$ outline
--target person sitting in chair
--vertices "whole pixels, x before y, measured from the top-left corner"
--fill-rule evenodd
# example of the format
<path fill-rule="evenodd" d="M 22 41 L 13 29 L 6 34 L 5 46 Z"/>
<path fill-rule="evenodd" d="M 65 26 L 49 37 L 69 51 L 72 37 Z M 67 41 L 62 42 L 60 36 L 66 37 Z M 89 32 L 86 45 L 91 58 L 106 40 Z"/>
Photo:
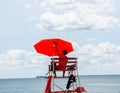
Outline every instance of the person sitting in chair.
<path fill-rule="evenodd" d="M 65 50 L 59 51 L 58 48 L 58 43 L 54 41 L 53 44 L 55 45 L 56 49 L 56 53 L 57 53 L 59 58 L 59 62 L 57 66 L 56 64 L 56 67 L 54 71 L 55 76 L 56 78 L 56 70 L 55 72 L 56 68 L 58 70 L 63 70 L 63 76 L 64 78 L 66 67 L 67 62 L 68 64 L 68 57 L 65 55 L 68 53 L 67 50 Z"/>
<path fill-rule="evenodd" d="M 67 50 L 63 50 L 61 55 L 59 55 L 59 66 L 58 64 L 59 67 L 57 68 L 63 70 L 63 76 L 64 78 L 66 67 L 66 66 L 68 62 L 68 57 L 66 56 L 67 52 Z"/>
<path fill-rule="evenodd" d="M 57 65 L 55 62 L 52 62 L 51 65 L 52 71 L 53 69 L 53 63 L 54 63 L 54 75 L 56 78 L 56 70 L 63 70 L 63 76 L 64 78 L 66 67 L 66 65 L 68 61 L 68 57 L 66 56 L 67 52 L 67 50 L 62 50 L 62 53 L 59 53 L 58 57 L 59 55 L 59 63 Z"/>

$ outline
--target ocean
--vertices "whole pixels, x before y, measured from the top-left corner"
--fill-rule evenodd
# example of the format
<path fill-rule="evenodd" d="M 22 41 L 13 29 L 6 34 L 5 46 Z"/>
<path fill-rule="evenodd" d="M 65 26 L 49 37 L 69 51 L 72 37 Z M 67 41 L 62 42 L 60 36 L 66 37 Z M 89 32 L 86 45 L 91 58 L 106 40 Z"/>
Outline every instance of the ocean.
<path fill-rule="evenodd" d="M 82 86 L 84 86 L 87 91 L 87 93 L 120 93 L 120 75 L 87 75 L 85 76 L 80 76 L 80 81 Z M 23 79 L 0 79 L 0 93 L 44 93 L 44 89 L 46 84 L 47 79 L 45 78 L 27 78 Z M 62 85 L 63 87 L 67 86 L 65 84 L 67 81 L 67 79 L 61 80 L 63 79 L 56 79 L 55 83 L 56 81 L 57 83 Z"/>

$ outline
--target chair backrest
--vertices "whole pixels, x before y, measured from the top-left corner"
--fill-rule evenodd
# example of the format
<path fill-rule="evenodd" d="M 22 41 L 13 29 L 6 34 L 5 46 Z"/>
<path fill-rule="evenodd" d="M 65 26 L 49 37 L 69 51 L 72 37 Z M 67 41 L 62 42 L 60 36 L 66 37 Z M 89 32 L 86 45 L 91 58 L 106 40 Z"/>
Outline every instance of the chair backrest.
<path fill-rule="evenodd" d="M 59 70 L 65 70 L 66 68 L 66 67 L 70 69 L 71 68 L 76 67 L 77 59 L 78 58 L 74 58 L 72 57 L 70 58 L 51 58 L 52 62 L 55 62 L 56 63 Z"/>

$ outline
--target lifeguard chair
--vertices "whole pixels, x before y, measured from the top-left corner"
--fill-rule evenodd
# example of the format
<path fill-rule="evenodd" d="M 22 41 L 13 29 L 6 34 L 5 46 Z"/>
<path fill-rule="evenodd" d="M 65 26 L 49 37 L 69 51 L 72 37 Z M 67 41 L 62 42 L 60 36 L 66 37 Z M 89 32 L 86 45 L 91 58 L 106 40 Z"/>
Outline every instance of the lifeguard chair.
<path fill-rule="evenodd" d="M 61 64 L 59 62 L 59 58 L 51 58 L 51 63 L 52 64 L 48 65 L 48 74 L 47 72 L 48 77 L 46 78 L 48 78 L 46 86 L 45 91 L 44 93 L 86 93 L 86 91 L 83 86 L 80 85 L 80 80 L 78 72 L 77 63 L 77 58 L 74 58 L 72 57 L 67 59 L 68 61 L 66 66 L 61 66 Z M 61 72 L 66 73 L 72 72 L 73 76 L 75 77 L 75 81 L 73 81 L 70 85 L 70 87 L 67 91 L 66 88 L 67 83 L 65 84 L 63 84 L 59 83 L 61 84 L 56 84 L 56 79 L 65 79 L 66 82 L 66 80 L 68 81 L 70 77 L 68 74 L 62 75 L 61 73 L 58 77 L 57 72 Z M 66 86 L 63 86 L 64 85 Z"/>

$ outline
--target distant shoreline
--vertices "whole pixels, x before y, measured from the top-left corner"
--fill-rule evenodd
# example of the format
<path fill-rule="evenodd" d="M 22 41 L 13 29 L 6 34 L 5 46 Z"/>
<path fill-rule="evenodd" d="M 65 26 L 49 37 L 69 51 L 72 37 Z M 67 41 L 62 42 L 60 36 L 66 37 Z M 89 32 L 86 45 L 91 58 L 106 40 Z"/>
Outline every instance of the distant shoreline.
<path fill-rule="evenodd" d="M 83 76 L 83 77 L 86 76 L 120 76 L 119 74 L 110 74 L 106 75 L 79 75 L 80 77 Z M 46 78 L 46 76 L 36 76 L 36 78 Z"/>
<path fill-rule="evenodd" d="M 120 76 L 119 74 L 111 74 L 103 75 L 105 74 L 101 75 L 79 75 L 82 76 Z"/>
<path fill-rule="evenodd" d="M 107 75 L 78 75 L 81 77 L 96 77 L 109 76 L 120 76 L 120 74 L 109 74 Z M 34 77 L 22 77 L 18 78 L 20 77 L 14 78 L 0 78 L 0 80 L 5 79 L 28 79 L 41 78 L 46 78 L 46 76 L 38 76 Z"/>

